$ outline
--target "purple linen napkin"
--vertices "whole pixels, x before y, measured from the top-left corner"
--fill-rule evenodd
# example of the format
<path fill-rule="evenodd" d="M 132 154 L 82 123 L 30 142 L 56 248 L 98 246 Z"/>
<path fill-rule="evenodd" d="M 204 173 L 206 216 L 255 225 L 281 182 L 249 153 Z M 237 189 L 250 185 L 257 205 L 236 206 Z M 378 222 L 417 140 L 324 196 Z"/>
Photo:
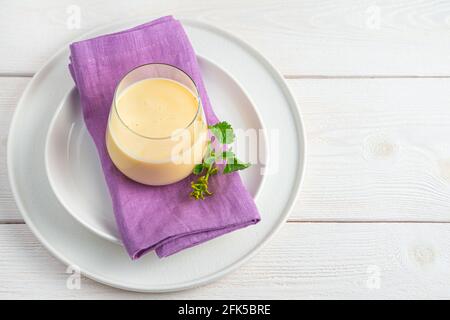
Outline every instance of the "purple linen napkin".
<path fill-rule="evenodd" d="M 203 201 L 189 199 L 191 176 L 175 184 L 155 187 L 142 185 L 127 178 L 112 163 L 106 150 L 105 137 L 107 122 L 115 88 L 123 76 L 132 69 L 140 65 L 153 62 L 166 63 L 179 67 L 191 76 L 197 85 L 208 123 L 213 124 L 218 121 L 211 107 L 204 85 L 194 51 L 181 24 L 170 15 L 128 30 L 74 43 L 70 46 L 71 55 L 69 68 L 79 92 L 82 110 L 86 126 L 95 143 L 112 200 L 116 222 L 124 245 L 132 259 L 137 259 L 149 250 L 155 250 L 159 257 L 164 257 L 232 231 L 259 222 L 260 217 L 252 197 L 244 186 L 238 173 L 214 176 L 210 181 L 211 189 L 217 192 Z"/>

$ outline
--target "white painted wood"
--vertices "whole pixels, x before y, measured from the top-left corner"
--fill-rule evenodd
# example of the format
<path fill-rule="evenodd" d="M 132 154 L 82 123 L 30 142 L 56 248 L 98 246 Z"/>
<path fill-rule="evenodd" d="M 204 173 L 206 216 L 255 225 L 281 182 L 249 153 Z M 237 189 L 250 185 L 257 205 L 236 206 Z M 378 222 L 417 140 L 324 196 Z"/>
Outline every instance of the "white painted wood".
<path fill-rule="evenodd" d="M 14 201 L 10 188 L 7 176 L 6 157 L 7 133 L 8 135 L 9 124 L 16 105 L 24 89 L 30 78 L 15 78 L 11 77 L 1 78 L 0 76 L 0 223 L 3 221 L 22 220 Z"/>
<path fill-rule="evenodd" d="M 307 79 L 290 81 L 302 112 L 306 129 L 307 151 L 307 168 L 302 193 L 291 218 L 307 220 L 363 221 L 450 221 L 450 97 L 449 93 L 450 79 L 345 79 L 319 80 Z"/>
<path fill-rule="evenodd" d="M 218 281 L 207 286 L 183 292 L 157 295 L 125 292 L 101 285 L 83 277 L 80 290 L 69 290 L 66 286 L 67 276 L 65 266 L 52 257 L 35 239 L 26 225 L 0 225 L 0 298 L 53 298 L 60 299 L 67 298 L 90 299 L 125 298 L 168 299 L 205 298 L 209 299 L 270 298 L 282 299 L 313 298 L 450 298 L 450 224 L 390 224 L 374 223 L 368 224 L 290 223 L 283 228 L 279 235 L 249 262 L 233 273 Z"/>
<path fill-rule="evenodd" d="M 215 1 L 208 0 L 122 1 L 113 2 L 105 0 L 93 1 L 51 0 L 24 0 L 19 3 L 12 1 L 4 1 L 0 15 L 0 42 L 2 46 L 0 53 L 0 73 L 33 73 L 60 47 L 91 28 L 122 19 L 134 17 L 156 17 L 168 14 L 196 19 L 213 24 L 238 35 L 260 50 L 285 74 L 298 75 L 450 75 L 450 42 L 445 40 L 450 37 L 450 1 L 370 0 L 323 1 L 309 0 L 261 0 L 243 1 L 239 0 Z M 68 24 L 73 27 L 74 3 L 79 7 L 81 20 L 80 29 L 69 29 Z"/>
<path fill-rule="evenodd" d="M 308 143 L 307 168 L 303 188 L 298 201 L 291 215 L 291 219 L 307 221 L 450 221 L 450 114 L 448 89 L 450 85 L 450 79 L 301 79 L 288 81 L 299 103 L 304 119 Z M 0 135 L 2 142 L 0 149 L 0 221 L 21 219 L 12 198 L 6 177 L 5 153 L 7 126 L 18 99 L 29 78 L 0 78 Z"/>
<path fill-rule="evenodd" d="M 76 2 L 81 11 L 81 29 L 69 29 L 67 25 L 74 0 L 24 0 L 19 3 L 12 1 L 4 2 L 0 11 L 0 149 L 0 286 L 0 298 L 149 298 L 230 298 L 450 298 L 450 223 L 405 223 L 415 221 L 450 221 L 450 98 L 448 94 L 450 78 L 411 78 L 450 76 L 450 2 L 442 1 L 345 0 L 341 1 L 291 0 L 287 1 L 263 0 L 240 1 L 182 0 L 117 2 L 80 0 Z M 166 14 L 197 19 L 220 27 L 238 35 L 261 51 L 287 76 L 302 110 L 308 141 L 308 165 L 302 192 L 291 216 L 292 221 L 399 221 L 403 223 L 288 223 L 268 246 L 247 264 L 221 280 L 208 286 L 179 293 L 156 295 L 130 293 L 103 286 L 83 277 L 81 290 L 68 290 L 66 268 L 49 254 L 36 240 L 26 225 L 14 223 L 22 221 L 12 198 L 6 175 L 6 144 L 9 122 L 17 102 L 29 79 L 9 75 L 32 75 L 57 49 L 94 27 L 126 18 L 160 16 Z M 368 283 L 376 287 L 378 271 L 380 275 L 380 288 L 369 288 Z M 322 76 L 347 76 L 343 79 L 328 79 Z M 370 79 L 374 76 L 385 76 L 385 79 Z M 388 79 L 392 76 L 402 76 L 398 79 Z"/>

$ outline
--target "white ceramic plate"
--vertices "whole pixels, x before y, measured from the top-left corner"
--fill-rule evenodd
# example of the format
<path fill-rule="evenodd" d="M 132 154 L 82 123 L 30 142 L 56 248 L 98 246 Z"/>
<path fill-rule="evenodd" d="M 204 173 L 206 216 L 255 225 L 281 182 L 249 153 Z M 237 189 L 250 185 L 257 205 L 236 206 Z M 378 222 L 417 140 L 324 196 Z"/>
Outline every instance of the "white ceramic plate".
<path fill-rule="evenodd" d="M 250 257 L 276 232 L 286 219 L 299 191 L 305 164 L 305 146 L 302 122 L 294 99 L 282 77 L 258 52 L 236 37 L 218 29 L 198 22 L 182 20 L 186 30 L 197 53 L 212 61 L 231 74 L 245 90 L 255 105 L 269 138 L 267 151 L 270 162 L 282 161 L 283 165 L 279 170 L 265 176 L 256 201 L 262 217 L 260 224 L 231 233 L 163 259 L 158 259 L 152 252 L 137 261 L 131 261 L 121 246 L 97 236 L 75 220 L 58 201 L 51 189 L 46 173 L 44 155 L 46 133 L 56 110 L 73 86 L 67 67 L 69 52 L 67 46 L 60 50 L 35 76 L 28 86 L 19 102 L 10 127 L 7 157 L 9 177 L 14 197 L 27 224 L 47 249 L 64 263 L 78 266 L 83 274 L 100 282 L 123 289 L 150 292 L 172 291 L 194 287 L 213 281 L 234 269 Z M 88 34 L 84 38 L 128 28 L 145 21 L 132 21 L 102 28 Z M 282 148 L 271 141 L 271 130 L 277 131 L 283 141 Z"/>
<path fill-rule="evenodd" d="M 84 124 L 77 90 L 73 88 L 64 98 L 50 124 L 46 140 L 45 155 L 46 168 L 50 184 L 55 194 L 61 203 L 74 218 L 101 237 L 117 243 L 121 243 L 120 236 L 116 227 L 111 201 L 94 144 Z M 261 133 L 265 132 L 255 107 L 242 88 L 235 79 L 210 60 L 199 56 L 198 60 L 207 89 L 209 97 L 219 118 L 233 124 L 239 140 L 247 138 L 243 135 L 248 129 L 254 129 Z M 268 162 L 267 156 L 260 151 L 261 161 L 240 173 L 244 183 L 254 198 L 262 185 L 264 175 L 260 175 L 264 164 Z M 268 151 L 264 134 L 255 135 L 254 143 L 263 150 Z M 245 155 L 238 154 L 239 158 L 249 162 Z"/>

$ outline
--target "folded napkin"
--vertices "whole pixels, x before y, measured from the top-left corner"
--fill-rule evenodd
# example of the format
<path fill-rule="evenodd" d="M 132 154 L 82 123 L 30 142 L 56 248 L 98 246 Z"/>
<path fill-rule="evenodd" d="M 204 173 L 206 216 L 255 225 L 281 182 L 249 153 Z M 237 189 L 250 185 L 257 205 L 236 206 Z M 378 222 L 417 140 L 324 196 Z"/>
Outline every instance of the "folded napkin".
<path fill-rule="evenodd" d="M 210 104 L 201 75 L 194 51 L 181 24 L 170 15 L 128 30 L 74 43 L 69 47 L 71 54 L 69 68 L 79 92 L 82 110 L 86 126 L 95 143 L 112 200 L 116 222 L 124 245 L 132 259 L 136 259 L 150 250 L 155 250 L 159 257 L 164 257 L 237 229 L 259 222 L 260 217 L 252 197 L 244 186 L 238 173 L 214 176 L 210 182 L 211 189 L 216 191 L 212 197 L 196 201 L 189 197 L 192 176 L 172 185 L 153 187 L 140 184 L 129 179 L 116 169 L 109 157 L 105 143 L 105 135 L 108 117 L 112 102 L 115 88 L 124 75 L 139 65 L 155 62 L 170 64 L 183 70 L 192 77 L 197 85 L 208 124 L 219 122 Z"/>

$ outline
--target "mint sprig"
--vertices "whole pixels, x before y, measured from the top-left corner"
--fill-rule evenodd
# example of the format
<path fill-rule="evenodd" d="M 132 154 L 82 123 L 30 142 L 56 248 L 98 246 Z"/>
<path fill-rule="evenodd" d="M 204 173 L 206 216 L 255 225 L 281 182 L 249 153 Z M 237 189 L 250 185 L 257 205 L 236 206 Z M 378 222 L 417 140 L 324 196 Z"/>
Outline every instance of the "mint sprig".
<path fill-rule="evenodd" d="M 228 173 L 236 171 L 243 170 L 249 167 L 251 165 L 248 163 L 244 163 L 240 162 L 237 158 L 233 158 L 231 162 L 229 161 L 228 161 L 223 170 L 223 173 L 227 174 Z"/>
<path fill-rule="evenodd" d="M 228 123 L 224 121 L 223 122 L 219 122 L 214 125 L 208 127 L 212 134 L 217 138 L 219 143 L 224 144 L 230 144 L 234 142 L 235 136 L 232 126 Z"/>
<path fill-rule="evenodd" d="M 209 178 L 219 172 L 218 161 L 224 161 L 225 165 L 222 170 L 222 174 L 226 174 L 245 169 L 250 167 L 250 163 L 244 163 L 237 159 L 236 155 L 230 150 L 223 151 L 216 154 L 215 150 L 212 146 L 212 141 L 208 141 L 206 153 L 202 163 L 196 165 L 193 170 L 193 173 L 200 177 L 195 181 L 191 182 L 191 186 L 192 190 L 190 196 L 197 200 L 204 200 L 206 196 L 210 196 L 214 194 L 209 190 Z M 207 127 L 208 128 L 217 141 L 217 148 L 224 150 L 223 146 L 234 142 L 235 136 L 232 126 L 226 122 L 220 122 Z"/>

